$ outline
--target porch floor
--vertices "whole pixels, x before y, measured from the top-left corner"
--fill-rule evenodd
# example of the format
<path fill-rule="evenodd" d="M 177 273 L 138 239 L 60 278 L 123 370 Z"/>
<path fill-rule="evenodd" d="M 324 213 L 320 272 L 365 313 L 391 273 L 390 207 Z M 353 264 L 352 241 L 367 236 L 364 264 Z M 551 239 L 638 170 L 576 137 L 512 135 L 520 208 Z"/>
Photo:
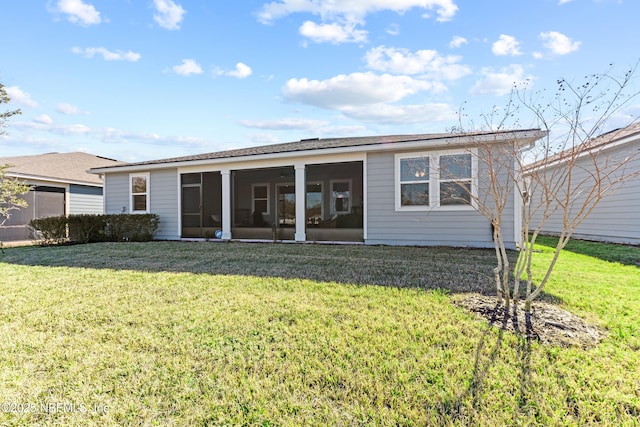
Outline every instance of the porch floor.
<path fill-rule="evenodd" d="M 295 240 L 295 228 L 277 228 L 275 237 L 271 228 L 261 227 L 232 227 L 232 240 L 241 239 L 239 240 L 285 241 L 289 240 L 291 241 Z M 320 241 L 343 242 L 363 242 L 363 228 L 314 228 L 310 227 L 306 229 L 306 240 L 311 242 Z"/>

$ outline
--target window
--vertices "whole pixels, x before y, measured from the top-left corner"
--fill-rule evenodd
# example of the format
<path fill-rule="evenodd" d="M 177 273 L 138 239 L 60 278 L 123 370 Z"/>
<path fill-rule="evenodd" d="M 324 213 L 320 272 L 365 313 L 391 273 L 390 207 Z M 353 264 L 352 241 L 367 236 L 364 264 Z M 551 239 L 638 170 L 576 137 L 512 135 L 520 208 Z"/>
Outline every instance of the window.
<path fill-rule="evenodd" d="M 281 226 L 291 226 L 295 225 L 296 215 L 296 203 L 295 184 L 277 184 L 277 196 L 278 204 L 277 208 L 278 212 L 278 224 Z"/>
<path fill-rule="evenodd" d="M 306 212 L 307 224 L 317 224 L 323 219 L 323 202 L 322 183 L 308 183 L 306 186 L 307 189 L 306 194 Z"/>
<path fill-rule="evenodd" d="M 137 174 L 133 175 L 130 175 L 130 183 L 131 205 L 130 209 L 132 213 L 149 212 L 149 174 Z"/>
<path fill-rule="evenodd" d="M 473 196 L 476 192 L 477 160 L 469 150 L 455 152 L 451 151 L 420 153 L 413 153 L 404 155 L 396 154 L 396 210 L 412 210 L 416 211 L 440 209 L 445 210 L 468 209 L 473 206 Z"/>
<path fill-rule="evenodd" d="M 471 205 L 472 163 L 471 154 L 454 154 L 452 155 L 444 155 L 440 156 L 439 173 L 440 177 L 439 182 L 439 201 L 441 206 L 448 205 Z"/>
<path fill-rule="evenodd" d="M 269 184 L 252 184 L 252 202 L 253 212 L 260 212 L 267 215 L 270 214 L 269 197 Z"/>
<path fill-rule="evenodd" d="M 336 180 L 330 182 L 331 188 L 331 213 L 350 213 L 351 209 L 351 180 Z"/>
<path fill-rule="evenodd" d="M 420 157 L 418 158 L 410 158 L 400 159 L 400 206 L 429 206 L 429 186 L 430 176 L 429 157 Z"/>

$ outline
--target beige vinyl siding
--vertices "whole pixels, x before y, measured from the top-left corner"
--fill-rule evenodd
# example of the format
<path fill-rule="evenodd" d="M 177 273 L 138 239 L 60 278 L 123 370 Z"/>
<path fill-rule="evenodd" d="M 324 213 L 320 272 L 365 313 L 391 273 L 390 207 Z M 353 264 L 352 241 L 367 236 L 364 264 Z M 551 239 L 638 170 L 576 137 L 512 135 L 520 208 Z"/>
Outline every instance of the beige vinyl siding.
<path fill-rule="evenodd" d="M 395 211 L 395 165 L 393 152 L 382 154 L 369 154 L 367 160 L 368 204 L 367 208 L 368 222 L 368 235 L 367 244 L 412 245 L 432 246 L 437 245 L 480 247 L 493 247 L 491 223 L 476 210 L 442 210 L 434 209 L 430 211 Z M 513 196 L 504 214 L 505 221 L 503 229 L 508 247 L 515 248 L 513 217 Z M 486 173 L 479 163 L 479 192 L 484 188 L 482 178 Z"/>
<path fill-rule="evenodd" d="M 160 219 L 159 227 L 155 237 L 157 239 L 175 240 L 180 239 L 179 218 L 179 211 L 178 176 L 177 169 L 169 169 L 150 172 L 150 212 L 159 215 Z"/>
<path fill-rule="evenodd" d="M 640 175 L 623 182 L 625 183 L 615 191 L 603 198 L 586 219 L 579 225 L 574 234 L 574 238 L 617 243 L 640 244 Z M 635 141 L 622 145 L 601 154 L 602 159 L 608 155 L 612 158 L 623 159 L 630 154 L 640 150 L 640 141 Z M 589 158 L 584 158 L 579 160 L 574 168 L 572 182 L 579 182 L 587 177 L 593 166 L 589 164 Z M 559 234 L 562 229 L 562 215 L 558 213 L 549 218 L 543 229 L 544 234 Z M 640 169 L 640 155 L 636 155 L 626 168 L 627 173 L 637 173 Z M 533 219 L 532 227 L 540 223 L 540 214 Z M 579 207 L 582 199 L 578 199 L 574 206 Z"/>
<path fill-rule="evenodd" d="M 103 214 L 103 190 L 101 187 L 97 187 L 77 185 L 70 185 L 69 190 L 69 214 Z"/>

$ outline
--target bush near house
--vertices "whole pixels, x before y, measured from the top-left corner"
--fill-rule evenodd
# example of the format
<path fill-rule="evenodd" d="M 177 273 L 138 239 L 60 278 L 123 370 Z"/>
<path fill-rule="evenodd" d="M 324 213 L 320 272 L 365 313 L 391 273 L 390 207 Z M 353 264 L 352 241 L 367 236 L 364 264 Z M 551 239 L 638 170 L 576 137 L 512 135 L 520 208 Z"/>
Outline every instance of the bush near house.
<path fill-rule="evenodd" d="M 31 220 L 29 225 L 35 230 L 36 239 L 46 244 L 57 244 L 67 241 L 82 243 L 112 241 L 135 241 L 142 242 L 152 240 L 159 225 L 159 217 L 155 214 L 122 214 L 100 215 L 79 214 L 75 215 L 43 218 Z"/>

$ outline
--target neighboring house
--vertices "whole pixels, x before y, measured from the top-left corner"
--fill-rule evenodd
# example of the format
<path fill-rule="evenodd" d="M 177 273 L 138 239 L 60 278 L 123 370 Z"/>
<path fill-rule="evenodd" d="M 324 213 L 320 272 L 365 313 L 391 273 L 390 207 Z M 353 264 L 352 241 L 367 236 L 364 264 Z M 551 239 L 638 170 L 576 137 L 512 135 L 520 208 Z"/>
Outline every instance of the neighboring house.
<path fill-rule="evenodd" d="M 543 135 L 538 129 L 506 132 L 484 132 L 469 134 L 433 134 L 317 139 L 92 169 L 93 173 L 104 175 L 105 182 L 105 213 L 135 212 L 159 214 L 160 224 L 156 239 L 206 238 L 217 236 L 225 240 L 232 239 L 302 241 L 341 241 L 396 245 L 439 245 L 481 247 L 492 247 L 492 229 L 489 221 L 479 213 L 465 191 L 476 193 L 484 191 L 487 172 L 478 162 L 478 146 L 503 144 L 525 146 L 534 142 Z M 521 205 L 517 196 L 504 212 L 503 227 L 508 248 L 515 248 L 520 236 Z M 456 163 L 454 175 L 440 176 L 439 165 Z"/>
<path fill-rule="evenodd" d="M 103 184 L 100 176 L 86 172 L 91 168 L 111 166 L 123 163 L 117 161 L 81 152 L 71 153 L 50 153 L 39 155 L 8 157 L 0 157 L 0 165 L 11 164 L 7 176 L 17 178 L 32 186 L 32 190 L 22 197 L 28 202 L 28 207 L 12 211 L 9 219 L 0 229 L 0 241 L 30 240 L 30 233 L 28 224 L 31 219 L 52 216 L 75 214 L 103 214 Z"/>
<path fill-rule="evenodd" d="M 627 177 L 601 200 L 581 224 L 576 229 L 572 237 L 588 240 L 640 245 L 640 122 L 632 125 L 603 134 L 595 138 L 585 145 L 585 151 L 581 152 L 572 170 L 571 181 L 575 190 L 575 183 L 580 183 L 581 191 L 574 191 L 572 217 L 581 207 L 585 196 L 595 185 L 595 164 L 599 166 L 604 173 L 611 170 L 614 165 L 625 162 L 625 166 L 617 171 L 611 177 Z M 556 181 L 563 179 L 563 172 L 562 168 L 566 168 L 566 156 L 562 153 L 553 158 L 547 169 L 548 176 L 553 176 Z M 542 229 L 543 234 L 558 235 L 563 227 L 563 216 L 557 210 L 545 223 Z M 542 216 L 538 212 L 531 224 L 531 230 L 539 224 Z M 566 192 L 558 188 L 559 196 L 563 197 Z M 529 166 L 535 168 L 536 164 Z"/>

